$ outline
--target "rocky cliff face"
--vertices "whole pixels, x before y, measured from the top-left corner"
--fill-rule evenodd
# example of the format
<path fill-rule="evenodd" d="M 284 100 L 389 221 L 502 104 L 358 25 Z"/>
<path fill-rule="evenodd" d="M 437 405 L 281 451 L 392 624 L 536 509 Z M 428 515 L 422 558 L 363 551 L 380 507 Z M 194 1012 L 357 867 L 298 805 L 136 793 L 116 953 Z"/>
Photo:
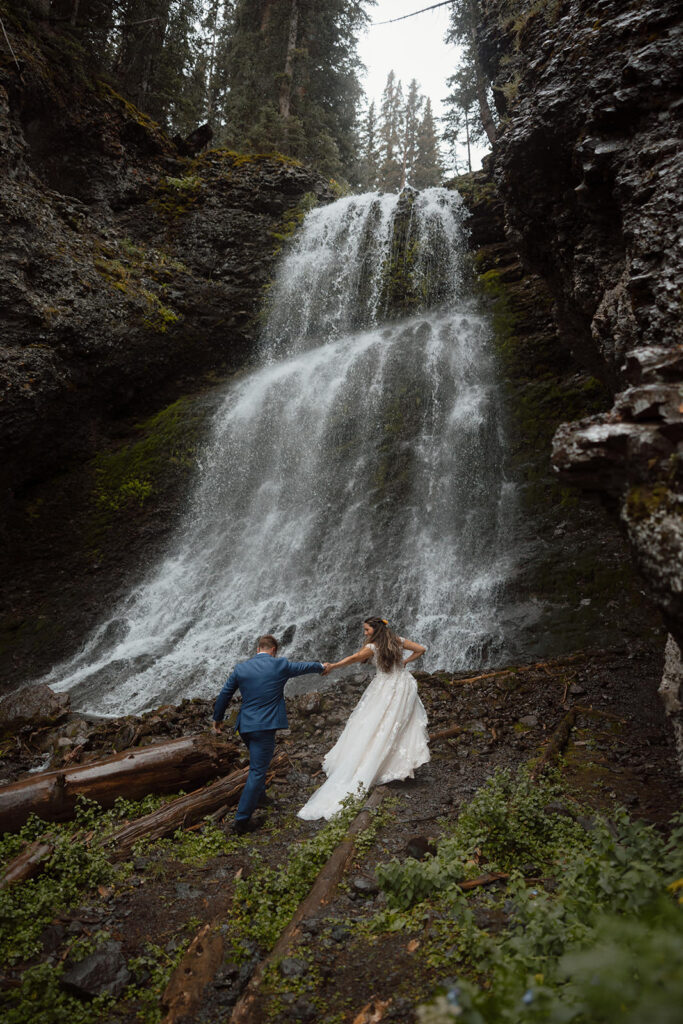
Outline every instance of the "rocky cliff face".
<path fill-rule="evenodd" d="M 617 511 L 627 532 L 639 566 L 677 644 L 683 642 L 683 388 L 683 349 L 680 343 L 682 259 L 680 204 L 683 182 L 683 148 L 681 144 L 681 15 L 677 3 L 636 0 L 483 0 L 479 50 L 495 83 L 494 92 L 503 126 L 494 153 L 495 177 L 505 204 L 508 230 L 529 266 L 546 280 L 557 306 L 561 340 L 611 390 L 613 406 L 608 411 L 560 426 L 554 440 L 554 463 L 563 479 L 600 492 Z"/>
<path fill-rule="evenodd" d="M 35 22 L 0 5 L 17 60 L 3 57 L 0 67 L 0 382 L 0 488 L 4 513 L 2 519 L 4 605 L 0 609 L 0 652 L 9 678 L 38 668 L 17 638 L 46 632 L 35 625 L 43 617 L 53 638 L 69 631 L 68 621 L 56 626 L 65 591 L 83 567 L 108 582 L 69 596 L 95 613 L 136 549 L 135 538 L 115 544 L 109 522 L 125 508 L 149 510 L 162 475 L 188 464 L 206 401 L 176 403 L 179 397 L 205 391 L 208 384 L 244 365 L 258 328 L 257 316 L 280 245 L 309 204 L 334 198 L 325 180 L 281 156 L 248 157 L 216 150 L 193 160 L 182 158 L 158 127 L 102 82 L 92 79 L 82 55 L 45 21 Z M 112 441 L 118 449 L 128 440 L 128 468 L 112 463 Z M 141 526 L 145 551 L 150 548 L 150 515 Z M 140 457 L 151 453 L 155 464 L 141 469 Z"/>

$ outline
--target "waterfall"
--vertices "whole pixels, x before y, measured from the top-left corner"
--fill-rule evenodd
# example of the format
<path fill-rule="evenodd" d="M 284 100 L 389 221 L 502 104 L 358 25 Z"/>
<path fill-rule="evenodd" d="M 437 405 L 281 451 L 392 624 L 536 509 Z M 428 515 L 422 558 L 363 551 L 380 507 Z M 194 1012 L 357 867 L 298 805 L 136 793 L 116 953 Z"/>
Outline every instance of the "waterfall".
<path fill-rule="evenodd" d="M 425 667 L 475 667 L 500 656 L 506 641 L 500 615 L 500 594 L 512 566 L 511 528 L 516 492 L 504 474 L 504 428 L 488 323 L 465 290 L 466 236 L 460 197 L 441 188 L 418 193 L 354 196 L 312 211 L 283 259 L 270 292 L 257 368 L 228 384 L 203 453 L 197 486 L 181 530 L 163 560 L 106 619 L 71 660 L 55 668 L 45 680 L 57 690 L 70 689 L 76 706 L 104 714 L 130 713 L 188 696 L 215 696 L 233 662 L 252 653 L 256 635 L 268 631 L 285 639 L 284 654 L 296 659 L 335 659 L 358 648 L 363 616 L 382 614 L 400 634 L 428 645 Z"/>

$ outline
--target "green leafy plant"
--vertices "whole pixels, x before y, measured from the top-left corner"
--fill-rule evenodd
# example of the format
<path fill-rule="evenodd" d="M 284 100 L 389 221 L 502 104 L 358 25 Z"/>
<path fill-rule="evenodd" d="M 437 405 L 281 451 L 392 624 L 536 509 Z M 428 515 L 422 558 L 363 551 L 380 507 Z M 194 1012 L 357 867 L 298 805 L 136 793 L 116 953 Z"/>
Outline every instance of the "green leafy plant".
<path fill-rule="evenodd" d="M 455 825 L 440 841 L 437 854 L 423 861 L 394 859 L 378 867 L 377 876 L 392 908 L 405 909 L 436 892 L 450 888 L 459 882 L 481 874 L 484 869 L 505 871 L 530 863 L 541 868 L 550 864 L 561 851 L 586 844 L 586 833 L 572 818 L 546 812 L 546 806 L 562 792 L 558 776 L 552 775 L 540 780 L 532 780 L 528 770 L 524 769 L 515 775 L 508 770 L 498 770 L 486 783 L 462 811 Z"/>
<path fill-rule="evenodd" d="M 40 951 L 40 934 L 56 913 L 77 905 L 84 897 L 98 886 L 121 882 L 130 872 L 130 864 L 113 865 L 102 841 L 119 825 L 122 819 L 147 813 L 161 802 L 159 798 L 149 797 L 138 803 L 119 798 L 112 809 L 106 812 L 95 802 L 79 796 L 74 821 L 62 824 L 47 823 L 33 814 L 19 832 L 0 838 L 0 864 L 5 864 L 18 855 L 27 843 L 42 839 L 54 847 L 42 875 L 0 890 L 0 963 L 15 963 L 33 956 Z"/>
<path fill-rule="evenodd" d="M 466 1024 L 501 1024 L 531 1021 L 552 1023 L 607 1024 L 647 1020 L 663 1024 L 674 1021 L 683 991 L 683 963 L 680 953 L 683 935 L 683 908 L 677 897 L 683 886 L 683 814 L 673 818 L 669 838 L 618 809 L 610 821 L 593 817 L 581 840 L 547 828 L 524 774 L 513 791 L 515 811 L 507 838 L 501 835 L 500 783 L 492 779 L 461 816 L 460 847 L 453 848 L 461 858 L 464 839 L 484 843 L 499 859 L 534 853 L 545 864 L 546 884 L 530 885 L 518 870 L 512 870 L 504 893 L 469 898 L 455 886 L 435 888 L 428 903 L 432 922 L 425 957 L 432 967 L 458 972 L 458 979 L 417 1013 L 421 1024 L 443 1024 L 456 1018 Z M 505 922 L 499 931 L 490 932 L 484 924 L 487 907 Z M 519 843 L 515 836 L 520 820 L 538 834 Z M 418 907 L 400 913 L 413 926 Z M 506 778 L 502 789 L 508 789 L 512 780 Z"/>
<path fill-rule="evenodd" d="M 247 957 L 248 942 L 256 942 L 263 950 L 270 950 L 299 903 L 309 890 L 317 874 L 336 846 L 343 840 L 349 824 L 358 812 L 363 800 L 363 795 L 347 798 L 340 813 L 329 821 L 316 835 L 294 847 L 286 863 L 276 868 L 268 866 L 257 853 L 252 853 L 252 869 L 248 879 L 238 879 L 233 907 L 233 947 L 238 960 Z"/>

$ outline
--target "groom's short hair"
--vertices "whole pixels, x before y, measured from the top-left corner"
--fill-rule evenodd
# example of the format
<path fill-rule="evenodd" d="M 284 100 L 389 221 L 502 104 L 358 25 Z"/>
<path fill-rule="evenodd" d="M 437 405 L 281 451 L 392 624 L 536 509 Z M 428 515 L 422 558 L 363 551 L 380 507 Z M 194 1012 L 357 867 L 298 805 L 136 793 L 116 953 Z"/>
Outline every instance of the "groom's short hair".
<path fill-rule="evenodd" d="M 269 634 L 259 636 L 257 643 L 257 651 L 266 648 L 277 652 L 279 645 L 275 637 Z"/>

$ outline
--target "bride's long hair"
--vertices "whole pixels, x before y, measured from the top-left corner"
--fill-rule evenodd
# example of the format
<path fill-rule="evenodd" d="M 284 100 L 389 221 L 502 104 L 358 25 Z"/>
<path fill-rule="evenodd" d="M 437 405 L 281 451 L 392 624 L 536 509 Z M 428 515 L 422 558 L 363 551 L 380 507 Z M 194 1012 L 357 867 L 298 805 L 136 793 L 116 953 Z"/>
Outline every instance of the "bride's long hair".
<path fill-rule="evenodd" d="M 366 624 L 372 627 L 373 631 L 371 641 L 376 647 L 377 666 L 386 673 L 402 662 L 403 658 L 402 652 L 403 648 L 400 638 L 390 629 L 387 620 L 374 616 L 363 620 Z"/>

